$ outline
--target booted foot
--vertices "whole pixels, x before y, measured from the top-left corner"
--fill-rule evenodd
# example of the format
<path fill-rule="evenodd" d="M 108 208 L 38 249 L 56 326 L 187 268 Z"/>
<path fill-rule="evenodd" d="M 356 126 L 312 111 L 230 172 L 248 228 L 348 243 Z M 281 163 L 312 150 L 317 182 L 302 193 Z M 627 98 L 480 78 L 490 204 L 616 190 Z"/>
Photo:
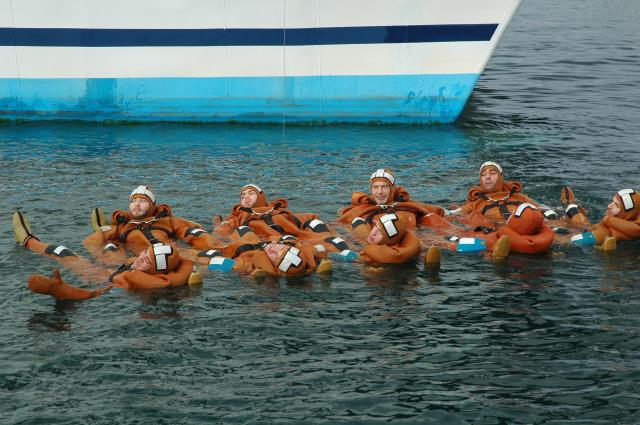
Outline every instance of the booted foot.
<path fill-rule="evenodd" d="M 188 282 L 188 286 L 193 286 L 202 285 L 203 281 L 203 277 L 202 276 L 199 272 L 195 271 L 195 267 L 194 269 L 189 277 Z"/>
<path fill-rule="evenodd" d="M 332 269 L 332 264 L 331 260 L 326 259 L 322 259 L 318 265 L 316 272 L 318 274 L 327 274 L 331 273 Z"/>
<path fill-rule="evenodd" d="M 614 236 L 608 236 L 599 247 L 602 251 L 607 252 L 615 251 L 617 248 L 617 242 Z"/>
<path fill-rule="evenodd" d="M 426 254 L 424 261 L 426 268 L 430 269 L 434 269 L 439 268 L 441 261 L 441 251 L 439 247 L 435 246 L 430 246 Z"/>
<path fill-rule="evenodd" d="M 16 242 L 22 245 L 26 245 L 27 241 L 31 238 L 35 238 L 31 232 L 31 227 L 29 222 L 22 212 L 16 211 L 13 215 L 13 228 Z"/>
<path fill-rule="evenodd" d="M 506 235 L 502 235 L 495 244 L 493 248 L 492 257 L 493 259 L 498 261 L 503 260 L 508 256 L 511 247 L 511 243 L 510 238 Z"/>
<path fill-rule="evenodd" d="M 266 276 L 266 272 L 262 269 L 260 268 L 258 268 L 251 273 L 251 277 L 256 278 L 263 278 Z"/>
<path fill-rule="evenodd" d="M 109 226 L 105 217 L 104 213 L 102 209 L 98 207 L 93 209 L 91 218 L 92 222 L 92 227 L 95 232 L 103 230 L 103 226 L 109 228 Z"/>
<path fill-rule="evenodd" d="M 562 205 L 566 208 L 569 204 L 573 204 L 576 203 L 576 199 L 573 191 L 571 187 L 569 186 L 564 186 L 561 192 L 560 200 Z"/>
<path fill-rule="evenodd" d="M 51 278 L 40 275 L 32 275 L 28 280 L 28 287 L 34 292 L 49 295 L 59 300 L 65 300 L 70 301 L 90 299 L 100 295 L 110 288 L 111 286 L 102 289 L 92 290 L 77 288 L 63 281 L 61 277 L 58 269 L 54 269 Z"/>

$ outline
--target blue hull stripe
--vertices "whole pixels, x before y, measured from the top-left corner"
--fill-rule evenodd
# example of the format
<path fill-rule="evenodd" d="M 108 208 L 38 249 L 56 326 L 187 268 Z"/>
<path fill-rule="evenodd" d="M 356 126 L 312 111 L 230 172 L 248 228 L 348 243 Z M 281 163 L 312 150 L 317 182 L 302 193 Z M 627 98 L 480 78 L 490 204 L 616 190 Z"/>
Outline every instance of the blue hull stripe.
<path fill-rule="evenodd" d="M 446 42 L 481 41 L 490 41 L 499 24 L 457 24 L 453 25 L 372 26 L 364 27 L 352 27 L 273 29 L 90 29 L 68 28 L 0 28 L 0 46 L 44 46 L 67 47 L 145 47 L 174 46 L 294 46 L 319 45 L 364 44 Z"/>
<path fill-rule="evenodd" d="M 453 122 L 461 112 L 480 74 L 435 74 L 431 75 L 283 77 L 187 78 L 113 78 L 71 79 L 0 79 L 0 118 L 17 119 L 77 119 L 95 121 L 113 120 L 122 121 L 265 122 L 367 122 L 414 123 Z"/>

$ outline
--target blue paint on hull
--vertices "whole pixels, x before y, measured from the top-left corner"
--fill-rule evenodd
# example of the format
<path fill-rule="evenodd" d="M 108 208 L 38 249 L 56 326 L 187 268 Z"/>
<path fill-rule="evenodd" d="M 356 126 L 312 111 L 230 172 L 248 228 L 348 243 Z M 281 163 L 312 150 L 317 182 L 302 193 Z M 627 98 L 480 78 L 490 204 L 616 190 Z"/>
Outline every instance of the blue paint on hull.
<path fill-rule="evenodd" d="M 86 28 L 0 28 L 0 46 L 100 47 L 181 46 L 293 46 L 359 44 L 446 42 L 471 41 L 490 41 L 498 26 L 497 23 L 485 24 L 416 25 L 398 26 L 384 26 L 309 28 L 267 28 L 157 29 L 108 29 Z"/>
<path fill-rule="evenodd" d="M 197 78 L 121 78 L 61 79 L 0 79 L 0 117 L 10 119 L 74 119 L 96 121 L 114 120 L 124 121 L 261 122 L 371 122 L 400 123 L 452 123 L 461 112 L 478 79 L 480 74 L 431 75 L 272 77 Z"/>

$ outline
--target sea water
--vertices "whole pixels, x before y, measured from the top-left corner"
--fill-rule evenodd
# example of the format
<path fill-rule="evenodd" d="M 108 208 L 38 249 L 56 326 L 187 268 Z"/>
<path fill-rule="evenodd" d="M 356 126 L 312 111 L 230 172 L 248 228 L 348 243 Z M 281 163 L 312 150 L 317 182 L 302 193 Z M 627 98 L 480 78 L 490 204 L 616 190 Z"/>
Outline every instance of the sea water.
<path fill-rule="evenodd" d="M 316 212 L 329 223 L 355 190 L 367 190 L 369 173 L 382 166 L 390 167 L 415 199 L 447 206 L 464 201 L 468 187 L 477 183 L 479 164 L 489 159 L 502 164 L 507 178 L 524 181 L 527 194 L 559 210 L 560 188 L 570 184 L 594 221 L 601 218 L 615 190 L 640 186 L 640 78 L 640 2 L 629 0 L 606 1 L 524 1 L 477 87 L 460 121 L 454 125 L 429 127 L 180 125 L 176 124 L 118 125 L 49 122 L 0 124 L 0 276 L 2 323 L 0 330 L 0 424 L 104 423 L 143 424 L 242 423 L 547 424 L 631 424 L 640 422 L 640 244 L 620 243 L 617 252 L 605 255 L 591 248 L 555 247 L 546 255 L 511 255 L 505 263 L 493 264 L 478 256 L 443 253 L 442 271 L 436 276 L 417 263 L 372 274 L 359 264 L 335 263 L 332 276 L 258 281 L 233 274 L 206 274 L 203 287 L 136 293 L 113 292 L 97 299 L 76 303 L 56 303 L 52 298 L 31 293 L 25 285 L 29 274 L 48 274 L 57 264 L 14 244 L 10 216 L 17 208 L 27 215 L 38 238 L 86 254 L 80 242 L 91 232 L 90 213 L 95 206 L 110 212 L 127 206 L 129 192 L 140 183 L 152 185 L 160 202 L 170 204 L 177 215 L 197 221 L 210 230 L 212 214 L 228 214 L 245 183 L 258 183 L 271 198 L 286 197 L 292 210 Z M 70 273 L 62 271 L 68 282 L 81 283 Z"/>

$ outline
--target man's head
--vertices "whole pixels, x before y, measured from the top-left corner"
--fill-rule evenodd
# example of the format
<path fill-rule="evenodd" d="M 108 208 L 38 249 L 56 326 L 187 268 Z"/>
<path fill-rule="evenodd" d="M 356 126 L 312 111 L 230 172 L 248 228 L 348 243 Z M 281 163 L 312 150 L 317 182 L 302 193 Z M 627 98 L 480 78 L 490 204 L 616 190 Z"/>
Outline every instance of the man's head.
<path fill-rule="evenodd" d="M 369 244 L 380 245 L 394 245 L 399 243 L 403 238 L 407 230 L 406 222 L 399 216 L 395 214 L 386 214 L 374 219 L 374 225 L 368 237 L 367 241 Z"/>
<path fill-rule="evenodd" d="M 388 204 L 391 200 L 390 198 L 395 184 L 395 177 L 393 173 L 390 169 L 379 169 L 372 173 L 370 179 L 371 195 L 378 205 Z"/>
<path fill-rule="evenodd" d="M 299 249 L 291 245 L 276 243 L 270 243 L 265 246 L 264 250 L 274 266 L 284 273 L 291 274 L 296 274 L 303 270 L 307 262 L 302 257 Z"/>
<path fill-rule="evenodd" d="M 243 207 L 247 208 L 251 208 L 262 207 L 267 206 L 266 198 L 261 188 L 255 184 L 247 184 L 241 188 L 240 195 L 240 203 Z"/>
<path fill-rule="evenodd" d="M 619 191 L 613 196 L 612 201 L 608 206 L 606 214 L 628 220 L 636 220 L 640 215 L 640 194 L 633 189 L 624 189 Z"/>
<path fill-rule="evenodd" d="M 141 252 L 132 265 L 132 268 L 152 274 L 167 273 L 175 269 L 178 265 L 180 261 L 179 255 L 176 249 L 170 245 L 159 243 L 149 247 Z"/>
<path fill-rule="evenodd" d="M 490 193 L 500 191 L 503 185 L 503 174 L 502 167 L 498 164 L 491 161 L 487 161 L 482 164 L 479 171 L 480 177 L 480 184 L 483 193 Z"/>
<path fill-rule="evenodd" d="M 155 195 L 148 186 L 140 185 L 131 192 L 129 210 L 133 218 L 138 219 L 153 215 L 155 208 L 155 203 L 156 199 Z"/>

